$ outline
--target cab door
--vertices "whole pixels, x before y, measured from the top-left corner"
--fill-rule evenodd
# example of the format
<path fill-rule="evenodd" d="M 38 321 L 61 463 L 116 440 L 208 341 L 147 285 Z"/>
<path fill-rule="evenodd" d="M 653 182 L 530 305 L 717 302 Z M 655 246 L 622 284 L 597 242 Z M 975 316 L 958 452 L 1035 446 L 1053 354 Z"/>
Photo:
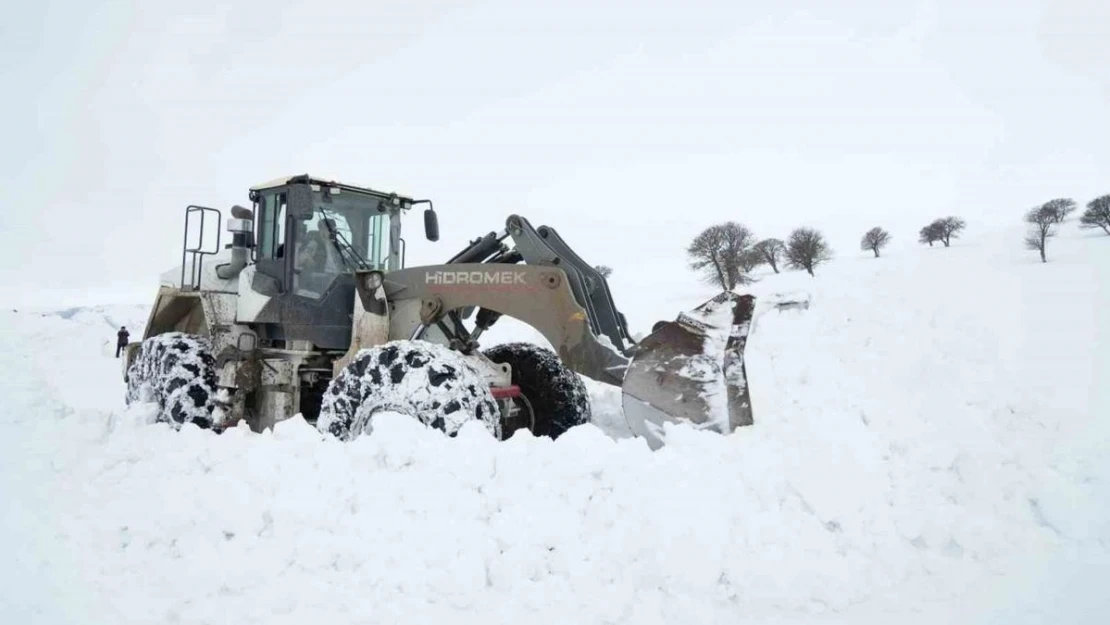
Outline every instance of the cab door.
<path fill-rule="evenodd" d="M 289 216 L 288 205 L 284 191 L 263 193 L 259 198 L 257 231 L 257 244 L 255 250 L 255 261 L 257 265 L 257 272 L 267 277 L 263 282 L 271 282 L 270 288 L 263 291 L 275 291 L 266 295 L 277 295 L 284 292 L 288 253 L 286 249 Z"/>
<path fill-rule="evenodd" d="M 256 217 L 256 243 L 254 251 L 254 260 L 256 269 L 250 288 L 258 294 L 271 299 L 270 304 L 265 306 L 255 321 L 263 323 L 281 323 L 280 300 L 288 290 L 287 280 L 292 253 L 289 239 L 290 217 L 286 191 L 281 189 L 263 191 L 257 198 Z"/>

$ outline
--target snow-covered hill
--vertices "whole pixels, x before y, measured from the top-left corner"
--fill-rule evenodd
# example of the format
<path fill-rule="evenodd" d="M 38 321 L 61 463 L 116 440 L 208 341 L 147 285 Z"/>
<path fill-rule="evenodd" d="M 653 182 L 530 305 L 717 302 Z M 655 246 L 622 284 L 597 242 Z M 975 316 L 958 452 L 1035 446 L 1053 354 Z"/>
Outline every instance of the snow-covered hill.
<path fill-rule="evenodd" d="M 768 276 L 751 288 L 766 303 L 774 293 L 807 294 L 809 309 L 762 309 L 749 342 L 747 360 L 757 424 L 728 437 L 676 429 L 668 446 L 656 453 L 628 434 L 620 415 L 618 391 L 592 384 L 597 425 L 578 428 L 556 442 L 526 436 L 496 444 L 477 426 L 450 440 L 407 419 L 384 418 L 371 436 L 346 444 L 322 439 L 300 420 L 283 423 L 272 433 L 171 431 L 122 408 L 123 386 L 111 349 L 116 325 L 125 323 L 137 332 L 146 318 L 144 306 L 0 312 L 0 609 L 12 623 L 627 623 L 851 622 L 1094 623 L 1110 620 L 1110 599 L 1103 588 L 1110 561 L 1110 237 L 1067 231 L 1051 244 L 1049 265 L 1020 248 L 1020 233 L 993 232 L 954 243 L 952 248 L 899 247 L 880 259 L 848 253 L 810 277 L 798 271 Z M 708 293 L 677 281 L 664 299 L 677 306 L 694 305 Z M 660 304 L 621 300 L 622 309 Z"/>

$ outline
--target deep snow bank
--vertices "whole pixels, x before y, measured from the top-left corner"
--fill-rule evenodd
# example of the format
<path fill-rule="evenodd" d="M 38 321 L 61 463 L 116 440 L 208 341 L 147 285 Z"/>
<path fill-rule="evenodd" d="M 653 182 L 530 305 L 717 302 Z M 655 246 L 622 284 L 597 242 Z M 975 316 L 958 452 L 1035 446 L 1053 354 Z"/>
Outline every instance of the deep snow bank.
<path fill-rule="evenodd" d="M 622 431 L 618 392 L 591 384 L 599 427 L 581 427 L 556 442 L 522 435 L 500 444 L 473 426 L 451 441 L 405 418 L 382 418 L 373 435 L 347 444 L 323 439 L 299 420 L 268 433 L 180 431 L 145 424 L 141 411 L 124 411 L 118 369 L 100 340 L 114 336 L 101 311 L 49 316 L 3 312 L 0 342 L 0 519 L 0 607 L 17 622 L 269 622 L 683 623 L 790 622 L 1098 622 L 1110 615 L 1099 581 L 1110 571 L 1110 403 L 1106 318 L 1110 284 L 1110 239 L 1060 238 L 1054 263 L 1037 264 L 1002 235 L 996 240 L 901 252 L 882 259 L 843 258 L 812 278 L 795 273 L 769 277 L 753 288 L 766 303 L 775 292 L 808 294 L 808 310 L 762 310 L 749 343 L 748 365 L 757 425 L 728 437 L 677 430 L 667 447 L 654 453 Z"/>

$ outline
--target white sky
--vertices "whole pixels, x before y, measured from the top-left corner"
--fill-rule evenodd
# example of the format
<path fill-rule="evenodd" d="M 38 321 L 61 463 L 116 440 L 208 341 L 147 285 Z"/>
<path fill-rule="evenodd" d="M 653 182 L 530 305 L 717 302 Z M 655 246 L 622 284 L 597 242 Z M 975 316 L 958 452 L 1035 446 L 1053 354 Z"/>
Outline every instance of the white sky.
<path fill-rule="evenodd" d="M 475 236 L 500 228 L 512 211 L 556 228 L 589 262 L 613 265 L 617 300 L 650 272 L 685 272 L 684 245 L 703 227 L 727 219 L 742 221 L 762 236 L 779 236 L 802 224 L 825 228 L 839 256 L 858 254 L 858 237 L 872 225 L 885 225 L 902 245 L 913 244 L 918 226 L 937 215 L 961 213 L 975 226 L 1016 221 L 1028 206 L 1062 194 L 1083 202 L 1110 191 L 1110 2 L 1099 0 L 890 2 L 877 0 L 738 2 L 380 0 L 324 2 L 202 0 L 164 3 L 134 1 L 13 3 L 0 23 L 0 125 L 0 297 L 13 302 L 51 291 L 136 293 L 145 302 L 158 275 L 180 259 L 183 210 L 189 202 L 223 208 L 246 201 L 246 187 L 281 175 L 308 172 L 436 200 L 443 240 L 434 245 L 421 240 L 419 213 L 408 222 L 409 264 L 442 262 Z"/>

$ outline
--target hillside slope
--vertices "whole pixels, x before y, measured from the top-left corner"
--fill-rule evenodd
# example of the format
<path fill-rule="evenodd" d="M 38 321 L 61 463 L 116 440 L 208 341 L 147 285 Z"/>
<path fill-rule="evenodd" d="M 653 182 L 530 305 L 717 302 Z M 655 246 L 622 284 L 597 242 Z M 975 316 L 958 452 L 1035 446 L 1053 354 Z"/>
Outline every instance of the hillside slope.
<path fill-rule="evenodd" d="M 829 622 L 1094 623 L 1110 618 L 1110 603 L 1100 585 L 1110 571 L 1110 286 L 1110 237 L 1062 234 L 1047 266 L 1020 248 L 1020 234 L 1001 232 L 945 248 L 898 248 L 880 260 L 850 253 L 810 276 L 797 272 L 768 276 L 750 288 L 767 303 L 775 293 L 805 294 L 809 309 L 761 308 L 746 354 L 757 425 L 726 437 L 676 429 L 668 446 L 654 454 L 627 433 L 620 416 L 618 391 L 592 384 L 597 424 L 576 429 L 556 442 L 522 435 L 497 444 L 476 427 L 450 440 L 400 417 L 382 418 L 373 435 L 348 444 L 322 439 L 299 419 L 282 424 L 273 433 L 172 431 L 122 407 L 123 387 L 110 349 L 116 323 L 141 328 L 143 306 L 0 314 L 0 610 L 19 623 L 284 622 L 650 623 Z M 685 307 L 704 299 L 705 289 L 678 281 L 663 299 Z"/>

